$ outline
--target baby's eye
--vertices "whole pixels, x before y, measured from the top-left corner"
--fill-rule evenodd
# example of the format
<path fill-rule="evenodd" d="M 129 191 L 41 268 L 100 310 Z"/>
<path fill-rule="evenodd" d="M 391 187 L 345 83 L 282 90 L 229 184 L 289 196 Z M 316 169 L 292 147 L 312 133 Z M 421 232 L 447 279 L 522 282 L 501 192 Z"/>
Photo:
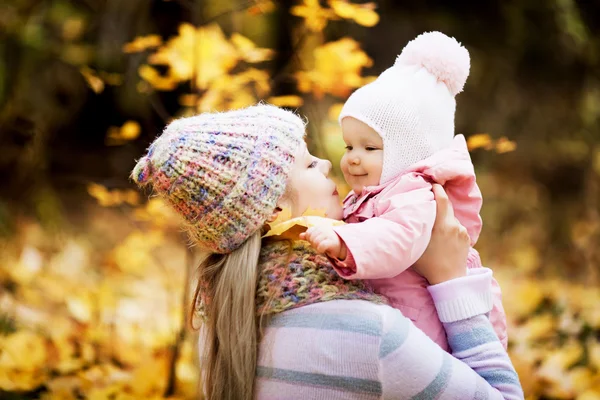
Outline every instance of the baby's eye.
<path fill-rule="evenodd" d="M 310 163 L 308 167 L 309 168 L 315 168 L 317 165 L 318 164 L 317 161 L 314 161 Z"/>
<path fill-rule="evenodd" d="M 378 150 L 378 148 L 369 146 L 365 148 L 367 149 L 365 150 L 369 151 L 373 151 Z"/>
<path fill-rule="evenodd" d="M 352 150 L 352 146 L 347 146 L 344 148 L 348 151 Z"/>

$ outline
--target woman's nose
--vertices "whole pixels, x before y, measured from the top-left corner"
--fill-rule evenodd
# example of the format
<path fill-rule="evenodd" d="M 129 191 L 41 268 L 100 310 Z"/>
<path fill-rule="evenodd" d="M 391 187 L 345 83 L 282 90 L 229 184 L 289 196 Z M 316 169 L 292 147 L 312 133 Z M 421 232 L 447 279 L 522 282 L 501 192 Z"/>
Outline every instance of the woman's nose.
<path fill-rule="evenodd" d="M 320 162 L 321 168 L 325 176 L 329 176 L 328 175 L 332 168 L 332 163 L 328 160 L 320 160 Z"/>

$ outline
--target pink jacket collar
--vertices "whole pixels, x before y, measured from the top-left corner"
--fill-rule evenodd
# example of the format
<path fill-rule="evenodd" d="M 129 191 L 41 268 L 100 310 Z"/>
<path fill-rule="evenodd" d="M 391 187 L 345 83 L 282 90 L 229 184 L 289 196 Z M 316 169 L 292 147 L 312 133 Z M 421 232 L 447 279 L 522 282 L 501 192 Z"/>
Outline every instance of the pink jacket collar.
<path fill-rule="evenodd" d="M 372 186 L 364 187 L 360 195 L 355 194 L 353 190 L 347 195 L 343 202 L 344 207 L 357 203 L 356 208 L 368 198 L 378 194 L 387 187 L 391 186 L 403 176 L 408 173 L 417 173 L 423 175 L 436 182 L 443 185 L 448 180 L 473 170 L 473 167 L 464 135 L 460 134 L 454 137 L 452 145 L 445 149 L 439 151 L 427 158 L 412 165 L 395 177 L 389 181 L 376 186 Z"/>

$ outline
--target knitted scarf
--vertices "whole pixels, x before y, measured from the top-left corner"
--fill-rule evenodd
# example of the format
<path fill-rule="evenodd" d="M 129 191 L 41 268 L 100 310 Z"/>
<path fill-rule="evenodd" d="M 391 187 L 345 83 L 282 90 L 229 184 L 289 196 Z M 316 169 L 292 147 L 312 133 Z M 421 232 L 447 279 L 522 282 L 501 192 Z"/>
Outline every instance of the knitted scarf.
<path fill-rule="evenodd" d="M 269 315 L 311 304 L 333 300 L 345 299 L 352 300 L 366 300 L 381 304 L 386 303 L 384 298 L 375 294 L 361 281 L 345 280 L 336 273 L 327 257 L 317 253 L 306 241 L 297 240 L 293 241 L 264 241 L 259 258 L 260 273 L 257 290 L 257 315 Z"/>

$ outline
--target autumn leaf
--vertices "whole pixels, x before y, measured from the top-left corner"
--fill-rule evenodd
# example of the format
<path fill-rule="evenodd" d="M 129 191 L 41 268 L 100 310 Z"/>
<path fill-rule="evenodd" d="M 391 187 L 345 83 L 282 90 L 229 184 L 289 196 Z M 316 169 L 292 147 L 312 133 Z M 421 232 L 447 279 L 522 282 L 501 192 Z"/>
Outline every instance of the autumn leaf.
<path fill-rule="evenodd" d="M 163 65 L 169 67 L 168 77 L 177 82 L 188 81 L 195 77 L 195 84 L 200 89 L 206 89 L 212 81 L 230 72 L 240 59 L 240 54 L 237 48 L 227 40 L 220 27 L 216 23 L 197 28 L 190 24 L 182 24 L 179 28 L 179 34 L 172 38 L 149 57 L 150 64 Z"/>
<path fill-rule="evenodd" d="M 238 50 L 240 59 L 241 59 L 249 63 L 256 63 L 264 61 L 269 60 L 274 56 L 275 52 L 271 49 L 262 48 L 258 48 L 251 40 L 235 32 L 231 37 L 231 41 Z"/>
<path fill-rule="evenodd" d="M 81 67 L 80 71 L 90 88 L 96 93 L 101 93 L 104 89 L 104 84 L 103 80 L 98 77 L 95 71 L 88 67 Z"/>
<path fill-rule="evenodd" d="M 354 88 L 362 87 L 363 79 L 361 75 L 363 68 L 372 66 L 372 61 L 365 52 L 360 49 L 359 43 L 350 38 L 344 38 L 334 42 L 330 42 L 315 49 L 314 54 L 315 65 L 314 69 L 303 71 L 299 71 L 296 75 L 299 90 L 306 93 L 311 92 L 318 98 L 322 98 L 326 94 L 346 98 Z"/>
<path fill-rule="evenodd" d="M 162 38 L 158 35 L 152 34 L 154 35 L 140 36 L 136 37 L 132 42 L 126 43 L 123 47 L 123 52 L 127 53 L 131 53 L 140 52 L 150 48 L 154 48 L 160 46 L 162 43 Z"/>
<path fill-rule="evenodd" d="M 140 201 L 138 192 L 130 189 L 122 191 L 118 190 L 109 190 L 104 186 L 94 183 L 90 183 L 87 188 L 88 194 L 96 199 L 101 206 L 106 207 L 116 206 L 125 203 L 132 205 L 137 205 Z"/>
<path fill-rule="evenodd" d="M 216 79 L 212 82 L 209 88 L 199 100 L 197 104 L 197 110 L 201 112 L 207 111 L 224 110 L 231 110 L 246 107 L 255 104 L 257 99 L 264 98 L 270 91 L 270 76 L 266 71 L 260 70 L 254 68 L 250 68 L 235 75 L 223 76 Z"/>
<path fill-rule="evenodd" d="M 335 19 L 336 15 L 332 10 L 322 7 L 319 0 L 303 0 L 302 4 L 291 8 L 290 12 L 292 15 L 304 18 L 305 22 L 307 28 L 315 32 L 321 32 L 325 27 L 330 19 Z"/>
<path fill-rule="evenodd" d="M 496 152 L 500 154 L 515 151 L 517 146 L 515 142 L 509 140 L 505 137 L 499 138 L 496 142 L 495 146 Z"/>
<path fill-rule="evenodd" d="M 476 134 L 468 137 L 467 142 L 467 146 L 469 150 L 474 150 L 479 148 L 483 148 L 489 150 L 493 147 L 492 140 L 489 134 Z"/>
<path fill-rule="evenodd" d="M 291 210 L 284 208 L 278 215 L 277 219 L 271 223 L 269 223 L 269 231 L 262 237 L 281 236 L 296 227 L 301 229 L 294 229 L 293 237 L 288 238 L 296 238 L 299 233 L 307 228 L 318 226 L 338 226 L 346 224 L 343 221 L 327 218 L 325 210 L 319 209 L 313 209 L 309 207 L 300 217 L 291 218 Z"/>
<path fill-rule="evenodd" d="M 170 76 L 164 76 L 160 74 L 156 69 L 148 65 L 141 65 L 138 70 L 139 76 L 147 82 L 152 85 L 152 87 L 158 90 L 166 91 L 170 91 L 176 88 L 178 83 L 175 79 Z"/>
<path fill-rule="evenodd" d="M 110 127 L 106 139 L 106 145 L 119 145 L 124 144 L 139 137 L 141 132 L 141 128 L 139 124 L 135 121 L 127 121 L 120 127 Z"/>
<path fill-rule="evenodd" d="M 335 14 L 344 19 L 351 19 L 360 25 L 368 27 L 375 26 L 379 21 L 379 15 L 374 11 L 375 7 L 375 3 L 354 4 L 344 0 L 331 0 L 329 3 Z"/>

